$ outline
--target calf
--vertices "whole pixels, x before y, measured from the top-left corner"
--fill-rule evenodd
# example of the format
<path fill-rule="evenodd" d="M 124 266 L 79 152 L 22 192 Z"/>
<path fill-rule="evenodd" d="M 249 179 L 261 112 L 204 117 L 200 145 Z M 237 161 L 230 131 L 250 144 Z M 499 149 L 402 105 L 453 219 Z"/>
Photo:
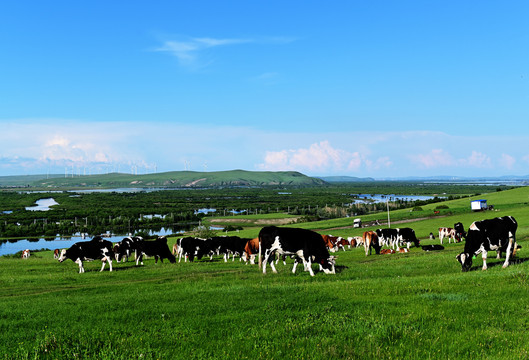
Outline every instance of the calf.
<path fill-rule="evenodd" d="M 159 236 L 156 240 L 152 241 L 146 241 L 142 240 L 137 243 L 137 248 L 138 256 L 136 260 L 136 265 L 140 264 L 143 265 L 143 256 L 154 256 L 156 265 L 159 258 L 162 263 L 164 258 L 166 258 L 172 263 L 176 262 L 175 256 L 171 252 L 167 244 L 167 238 L 164 236 Z"/>
<path fill-rule="evenodd" d="M 110 241 L 102 239 L 102 236 L 95 236 L 92 240 L 83 242 L 78 242 L 72 245 L 70 248 L 62 250 L 58 261 L 62 263 L 66 259 L 70 259 L 79 265 L 79 273 L 84 273 L 83 261 L 89 261 L 98 259 L 102 261 L 102 266 L 100 271 L 103 271 L 106 263 L 109 262 L 109 270 L 112 271 L 112 261 L 113 253 L 112 249 L 113 247 Z"/>
<path fill-rule="evenodd" d="M 394 254 L 396 251 L 392 249 L 381 249 L 380 252 L 380 254 Z"/>
<path fill-rule="evenodd" d="M 22 259 L 26 259 L 30 257 L 30 250 L 28 249 L 26 249 L 22 251 L 21 257 Z"/>
<path fill-rule="evenodd" d="M 467 233 L 464 251 L 455 257 L 462 266 L 462 271 L 467 271 L 472 267 L 472 258 L 480 253 L 482 254 L 483 264 L 482 271 L 487 269 L 486 259 L 488 251 L 497 251 L 497 258 L 500 259 L 502 250 L 506 252 L 506 258 L 502 268 L 508 267 L 510 258 L 516 254 L 517 246 L 515 236 L 517 228 L 517 223 L 513 216 L 505 216 L 503 217 L 473 222 L 469 228 Z"/>
<path fill-rule="evenodd" d="M 55 249 L 54 252 L 54 259 L 58 259 L 60 256 L 60 251 L 59 249 Z"/>
<path fill-rule="evenodd" d="M 441 246 L 443 243 L 443 239 L 447 237 L 450 245 L 451 241 L 452 239 L 456 244 L 456 233 L 455 229 L 448 227 L 441 227 L 437 230 L 439 231 L 439 237 Z"/>

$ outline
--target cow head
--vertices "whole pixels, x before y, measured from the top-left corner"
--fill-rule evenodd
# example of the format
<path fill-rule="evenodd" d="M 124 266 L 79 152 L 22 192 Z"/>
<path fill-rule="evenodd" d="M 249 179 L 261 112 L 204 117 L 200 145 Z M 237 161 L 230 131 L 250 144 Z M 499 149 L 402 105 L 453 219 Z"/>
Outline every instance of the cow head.
<path fill-rule="evenodd" d="M 60 253 L 60 257 L 59 255 L 58 260 L 60 262 L 62 262 L 67 259 L 67 249 L 62 249 Z"/>
<path fill-rule="evenodd" d="M 321 269 L 323 270 L 325 274 L 335 274 L 335 261 L 336 257 L 334 256 L 329 256 L 329 258 L 325 259 L 322 260 L 320 266 L 321 264 Z"/>
<path fill-rule="evenodd" d="M 462 267 L 462 271 L 464 272 L 469 271 L 472 265 L 472 255 L 468 253 L 462 253 L 458 255 L 457 254 L 456 259 L 461 263 Z"/>

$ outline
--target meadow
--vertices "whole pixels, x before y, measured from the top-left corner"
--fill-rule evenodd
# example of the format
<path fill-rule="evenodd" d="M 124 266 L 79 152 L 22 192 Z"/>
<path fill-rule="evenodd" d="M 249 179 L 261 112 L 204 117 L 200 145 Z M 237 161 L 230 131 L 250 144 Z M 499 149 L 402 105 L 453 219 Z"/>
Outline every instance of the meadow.
<path fill-rule="evenodd" d="M 463 273 L 455 257 L 463 249 L 464 243 L 446 244 L 444 251 L 426 252 L 414 247 L 408 254 L 377 255 L 365 256 L 363 249 L 357 248 L 338 253 L 336 275 L 318 273 L 313 278 L 299 268 L 296 274 L 291 273 L 292 263 L 278 265 L 278 274 L 262 274 L 256 265 L 246 265 L 238 260 L 225 262 L 220 258 L 190 262 L 154 264 L 154 260 L 147 260 L 143 267 L 136 267 L 133 262 L 114 264 L 114 272 L 99 272 L 100 262 L 87 263 L 85 274 L 78 274 L 78 266 L 69 260 L 59 264 L 49 251 L 38 252 L 25 260 L 12 256 L 0 258 L 0 352 L 3 359 L 59 359 L 63 358 L 106 359 L 213 359 L 217 358 L 254 359 L 460 359 L 464 358 L 513 359 L 528 359 L 529 313 L 529 188 L 520 188 L 483 195 L 496 210 L 477 213 L 470 212 L 471 197 L 443 202 L 444 207 L 434 217 L 433 212 L 440 203 L 426 205 L 418 209 L 403 209 L 390 212 L 392 227 L 412 227 L 424 245 L 440 242 L 428 240 L 428 235 L 440 226 L 451 226 L 459 220 L 468 228 L 471 221 L 512 214 L 518 221 L 517 240 L 522 247 L 514 263 L 504 270 L 491 252 L 488 271 L 481 271 L 481 258 L 476 259 L 471 272 Z M 355 236 L 366 230 L 351 228 L 351 217 L 292 225 L 341 236 Z M 387 220 L 387 213 L 365 215 L 364 221 Z M 257 236 L 260 226 L 236 233 L 245 237 Z M 177 240 L 171 237 L 170 246 Z"/>

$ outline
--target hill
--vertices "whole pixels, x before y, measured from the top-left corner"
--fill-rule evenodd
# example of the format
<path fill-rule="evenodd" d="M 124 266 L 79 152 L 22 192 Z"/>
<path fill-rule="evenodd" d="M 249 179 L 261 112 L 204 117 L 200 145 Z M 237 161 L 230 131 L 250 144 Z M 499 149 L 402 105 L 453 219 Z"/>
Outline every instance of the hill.
<path fill-rule="evenodd" d="M 113 173 L 83 176 L 63 177 L 50 177 L 45 175 L 28 177 L 16 177 L 17 179 L 0 178 L 0 186 L 23 186 L 53 188 L 75 187 L 104 188 L 136 187 L 141 188 L 149 187 L 178 188 L 194 188 L 236 186 L 310 186 L 326 184 L 323 180 L 306 176 L 298 172 L 291 171 L 285 172 L 259 172 L 238 170 L 231 171 L 209 172 L 179 171 L 139 175 L 120 173 Z"/>

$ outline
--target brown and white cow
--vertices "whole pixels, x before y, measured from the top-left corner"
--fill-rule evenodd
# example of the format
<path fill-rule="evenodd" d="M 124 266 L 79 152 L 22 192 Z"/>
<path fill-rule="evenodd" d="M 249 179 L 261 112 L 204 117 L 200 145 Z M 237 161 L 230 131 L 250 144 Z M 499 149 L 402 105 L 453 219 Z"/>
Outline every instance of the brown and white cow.
<path fill-rule="evenodd" d="M 247 242 L 244 249 L 245 255 L 244 261 L 247 263 L 250 262 L 250 264 L 255 264 L 255 256 L 258 255 L 259 251 L 259 238 L 253 238 Z"/>
<path fill-rule="evenodd" d="M 22 251 L 21 259 L 22 257 L 22 259 L 26 259 L 30 257 L 30 250 L 28 249 L 26 249 Z"/>
<path fill-rule="evenodd" d="M 62 252 L 58 249 L 55 249 L 54 252 L 54 259 L 58 259 L 60 256 L 60 252 Z"/>
<path fill-rule="evenodd" d="M 363 239 L 365 252 L 366 256 L 367 256 L 371 254 L 371 248 L 375 249 L 376 254 L 380 254 L 381 246 L 377 233 L 373 231 L 367 231 L 363 233 Z"/>
<path fill-rule="evenodd" d="M 437 230 L 439 230 L 439 237 L 441 245 L 443 244 L 443 239 L 447 237 L 448 237 L 449 245 L 451 242 L 452 239 L 456 244 L 456 230 L 450 227 L 441 227 Z"/>

